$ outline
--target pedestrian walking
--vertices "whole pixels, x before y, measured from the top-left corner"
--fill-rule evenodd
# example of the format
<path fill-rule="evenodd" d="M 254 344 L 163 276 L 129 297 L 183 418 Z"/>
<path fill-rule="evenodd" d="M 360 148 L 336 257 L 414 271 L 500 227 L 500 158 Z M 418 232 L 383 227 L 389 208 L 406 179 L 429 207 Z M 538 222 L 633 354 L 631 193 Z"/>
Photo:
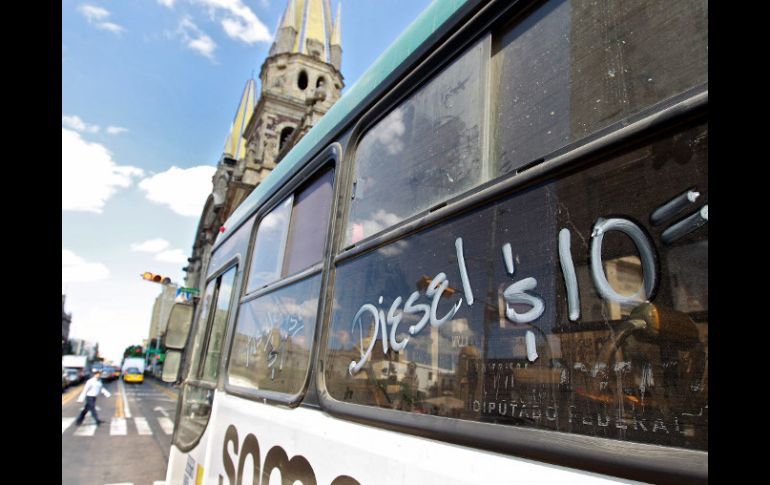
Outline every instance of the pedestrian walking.
<path fill-rule="evenodd" d="M 76 421 L 77 426 L 81 425 L 89 409 L 92 415 L 98 427 L 103 421 L 99 420 L 96 408 L 96 398 L 101 391 L 106 397 L 110 397 L 111 393 L 104 388 L 101 381 L 101 371 L 96 371 L 91 379 L 87 381 L 83 390 L 77 400 L 79 402 L 83 402 L 85 398 L 86 404 L 80 413 Z"/>

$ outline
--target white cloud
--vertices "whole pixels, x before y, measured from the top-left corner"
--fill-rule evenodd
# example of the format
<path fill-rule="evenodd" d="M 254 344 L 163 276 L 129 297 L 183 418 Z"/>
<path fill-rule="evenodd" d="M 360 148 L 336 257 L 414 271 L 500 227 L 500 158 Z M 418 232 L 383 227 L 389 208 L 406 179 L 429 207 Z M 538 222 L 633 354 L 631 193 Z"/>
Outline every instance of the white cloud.
<path fill-rule="evenodd" d="M 115 33 L 120 33 L 126 29 L 121 26 L 111 22 L 102 22 L 95 24 L 97 28 Z"/>
<path fill-rule="evenodd" d="M 208 7 L 209 11 L 214 18 L 223 17 L 220 21 L 223 28 L 229 37 L 243 42 L 249 44 L 253 44 L 257 42 L 271 42 L 272 38 L 266 26 L 260 20 L 253 11 L 240 0 L 193 0 L 199 4 Z"/>
<path fill-rule="evenodd" d="M 84 4 L 79 6 L 78 9 L 84 16 L 88 22 L 92 22 L 101 21 L 107 19 L 110 15 L 109 11 L 103 8 L 96 6 Z"/>
<path fill-rule="evenodd" d="M 169 8 L 173 8 L 174 4 L 176 0 L 157 0 L 159 4 Z"/>
<path fill-rule="evenodd" d="M 183 17 L 178 28 L 178 32 L 187 46 L 191 49 L 208 58 L 214 61 L 213 53 L 217 46 L 213 39 L 199 29 L 189 17 Z"/>
<path fill-rule="evenodd" d="M 82 119 L 75 115 L 70 116 L 66 115 L 62 115 L 62 124 L 67 127 L 82 132 L 94 133 L 98 133 L 101 128 L 97 125 L 93 125 L 85 123 Z"/>
<path fill-rule="evenodd" d="M 74 252 L 62 248 L 62 283 L 77 282 L 88 282 L 106 279 L 110 273 L 107 267 L 101 263 L 90 263 L 77 256 Z"/>
<path fill-rule="evenodd" d="M 130 131 L 126 128 L 117 126 L 108 126 L 106 130 L 108 134 L 112 134 L 113 135 L 118 134 Z"/>
<path fill-rule="evenodd" d="M 89 24 L 95 25 L 98 29 L 107 30 L 117 34 L 125 30 L 125 28 L 113 22 L 108 22 L 107 20 L 110 16 L 110 12 L 104 8 L 92 5 L 84 4 L 78 7 L 77 10 L 85 17 Z"/>
<path fill-rule="evenodd" d="M 156 253 L 162 251 L 166 249 L 170 246 L 170 243 L 164 239 L 160 238 L 156 238 L 139 243 L 131 243 L 131 251 L 145 252 Z"/>
<path fill-rule="evenodd" d="M 181 249 L 173 249 L 158 253 L 155 257 L 155 259 L 162 262 L 173 263 L 183 263 L 187 262 L 188 257 L 185 252 Z"/>
<path fill-rule="evenodd" d="M 144 173 L 141 169 L 130 166 L 119 166 L 113 161 L 111 153 L 101 144 L 85 142 L 77 132 L 62 128 L 62 210 L 84 211 L 101 213 L 106 201 L 121 187 L 127 187 L 131 185 L 133 177 L 141 177 Z"/>
<path fill-rule="evenodd" d="M 139 183 L 139 187 L 146 192 L 146 197 L 151 201 L 166 205 L 178 214 L 186 216 L 199 217 L 206 200 L 212 189 L 212 177 L 216 168 L 212 166 L 201 166 L 184 169 L 173 166 L 167 171 L 154 175 L 143 180 Z"/>

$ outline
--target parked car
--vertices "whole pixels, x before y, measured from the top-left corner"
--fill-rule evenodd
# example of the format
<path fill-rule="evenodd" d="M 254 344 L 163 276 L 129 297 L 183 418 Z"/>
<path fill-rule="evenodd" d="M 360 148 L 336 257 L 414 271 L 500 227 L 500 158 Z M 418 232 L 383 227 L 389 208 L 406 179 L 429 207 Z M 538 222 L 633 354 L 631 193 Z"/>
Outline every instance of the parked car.
<path fill-rule="evenodd" d="M 69 384 L 69 380 L 67 376 L 67 372 L 65 368 L 63 366 L 62 369 L 62 391 L 67 388 Z"/>
<path fill-rule="evenodd" d="M 143 383 L 144 377 L 143 373 L 139 369 L 135 367 L 129 367 L 125 372 L 123 376 L 124 382 L 129 383 L 129 382 L 134 383 Z"/>
<path fill-rule="evenodd" d="M 83 380 L 82 371 L 78 369 L 74 368 L 65 368 L 66 376 L 68 381 L 68 385 L 72 385 L 77 384 Z"/>

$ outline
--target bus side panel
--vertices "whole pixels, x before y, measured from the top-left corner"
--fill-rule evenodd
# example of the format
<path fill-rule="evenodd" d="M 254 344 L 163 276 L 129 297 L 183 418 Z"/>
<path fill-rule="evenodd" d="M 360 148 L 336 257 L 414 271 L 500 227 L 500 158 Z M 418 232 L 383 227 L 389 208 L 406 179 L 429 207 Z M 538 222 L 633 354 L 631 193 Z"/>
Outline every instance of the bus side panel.
<path fill-rule="evenodd" d="M 219 393 L 216 399 L 219 405 L 208 426 L 213 433 L 205 471 L 206 484 L 292 483 L 299 481 L 304 484 L 392 484 L 396 483 L 453 484 L 499 483 L 502 476 L 523 483 L 617 483 L 617 479 L 504 455 L 403 434 L 333 418 L 320 411 L 303 408 L 287 409 Z M 254 474 L 260 474 L 264 479 L 253 480 Z"/>
<path fill-rule="evenodd" d="M 166 478 L 166 484 L 198 485 L 205 482 L 204 478 L 208 463 L 212 459 L 211 442 L 214 435 L 212 425 L 217 422 L 214 418 L 217 414 L 222 394 L 215 391 L 210 418 L 205 430 L 197 444 L 188 452 L 181 451 L 173 442 L 171 446 Z"/>

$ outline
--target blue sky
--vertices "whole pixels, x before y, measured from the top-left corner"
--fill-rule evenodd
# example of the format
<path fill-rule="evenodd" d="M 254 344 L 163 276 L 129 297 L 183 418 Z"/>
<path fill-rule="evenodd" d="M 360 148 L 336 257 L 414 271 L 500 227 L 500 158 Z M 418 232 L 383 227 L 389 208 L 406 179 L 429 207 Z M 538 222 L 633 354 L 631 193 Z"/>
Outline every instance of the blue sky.
<path fill-rule="evenodd" d="M 257 76 L 288 0 L 63 0 L 62 5 L 62 291 L 67 294 L 66 310 L 73 314 L 70 336 L 98 342 L 105 358 L 120 361 L 124 347 L 140 343 L 147 336 L 154 299 L 160 292 L 160 286 L 142 281 L 138 275 L 146 270 L 166 275 L 181 284 L 203 203 L 211 189 L 211 178 L 247 78 Z M 426 0 L 342 0 L 342 71 L 349 87 L 430 2 Z M 337 1 L 332 0 L 332 9 L 336 13 Z"/>

